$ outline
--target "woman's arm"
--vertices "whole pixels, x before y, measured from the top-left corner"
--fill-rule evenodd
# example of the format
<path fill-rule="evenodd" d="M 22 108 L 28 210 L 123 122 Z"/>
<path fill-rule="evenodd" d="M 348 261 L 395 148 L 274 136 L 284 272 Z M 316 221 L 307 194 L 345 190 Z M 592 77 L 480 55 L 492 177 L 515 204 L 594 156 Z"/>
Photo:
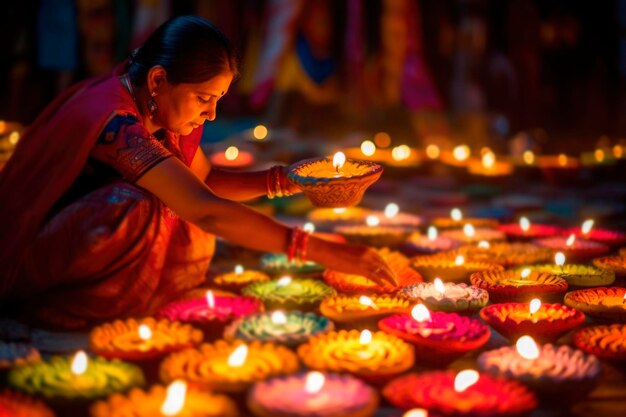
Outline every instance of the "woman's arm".
<path fill-rule="evenodd" d="M 207 232 L 217 235 L 236 244 L 256 250 L 274 252 L 285 252 L 289 244 L 291 229 L 243 205 L 214 196 L 206 185 L 177 158 L 168 158 L 159 163 L 148 171 L 137 181 L 138 185 L 153 193 L 182 218 L 197 225 Z M 309 240 L 308 256 L 311 260 L 340 271 L 362 275 L 382 285 L 394 283 L 394 275 L 385 262 L 374 249 L 363 246 L 342 244 L 326 241 L 312 236 Z"/>

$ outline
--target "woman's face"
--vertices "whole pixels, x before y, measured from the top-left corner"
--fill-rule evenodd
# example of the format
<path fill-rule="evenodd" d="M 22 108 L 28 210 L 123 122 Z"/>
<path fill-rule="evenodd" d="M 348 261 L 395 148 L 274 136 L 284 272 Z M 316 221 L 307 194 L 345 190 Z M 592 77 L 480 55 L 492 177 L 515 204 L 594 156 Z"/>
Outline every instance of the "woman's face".
<path fill-rule="evenodd" d="M 232 72 L 224 72 L 204 82 L 193 84 L 183 83 L 174 85 L 167 82 L 159 89 L 157 98 L 158 108 L 156 116 L 157 122 L 166 129 L 182 135 L 188 135 L 196 128 L 203 125 L 206 120 L 215 120 L 217 102 L 227 92 L 233 77 Z"/>

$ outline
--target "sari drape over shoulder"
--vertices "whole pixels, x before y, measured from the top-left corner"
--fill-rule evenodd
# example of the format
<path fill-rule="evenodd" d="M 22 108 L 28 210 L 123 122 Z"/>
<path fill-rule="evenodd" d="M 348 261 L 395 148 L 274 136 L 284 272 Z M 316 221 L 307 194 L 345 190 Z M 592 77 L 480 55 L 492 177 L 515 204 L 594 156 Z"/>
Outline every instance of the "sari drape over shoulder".
<path fill-rule="evenodd" d="M 154 307 L 175 292 L 197 284 L 204 278 L 213 250 L 213 238 L 177 216 L 159 200 L 148 192 L 121 180 L 96 190 L 57 212 L 51 211 L 81 174 L 104 126 L 116 115 L 130 115 L 141 121 L 140 114 L 130 94 L 118 78 L 125 72 L 126 64 L 121 64 L 111 75 L 83 81 L 71 87 L 54 100 L 25 132 L 11 158 L 0 175 L 0 194 L 4 202 L 0 205 L 0 299 L 22 295 L 31 296 L 45 290 L 54 294 L 42 308 L 60 311 L 80 325 L 90 320 L 106 319 L 112 314 L 136 314 Z M 198 148 L 202 133 L 201 126 L 189 135 L 177 137 L 178 157 L 189 167 Z M 183 276 L 185 269 L 193 274 L 186 282 Z M 108 259 L 108 265 L 102 265 L 102 259 Z"/>

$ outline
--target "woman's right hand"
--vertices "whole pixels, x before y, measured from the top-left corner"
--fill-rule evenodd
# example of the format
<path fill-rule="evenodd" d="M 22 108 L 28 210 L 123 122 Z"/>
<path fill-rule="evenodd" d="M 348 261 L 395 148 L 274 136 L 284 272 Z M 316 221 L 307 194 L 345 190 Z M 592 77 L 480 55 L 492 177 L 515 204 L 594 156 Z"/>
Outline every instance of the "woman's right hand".
<path fill-rule="evenodd" d="M 312 260 L 325 266 L 330 269 L 345 273 L 363 276 L 384 288 L 392 289 L 397 288 L 398 284 L 394 273 L 386 262 L 374 248 L 363 245 L 337 243 L 318 238 L 313 235 L 309 241 L 309 255 Z"/>

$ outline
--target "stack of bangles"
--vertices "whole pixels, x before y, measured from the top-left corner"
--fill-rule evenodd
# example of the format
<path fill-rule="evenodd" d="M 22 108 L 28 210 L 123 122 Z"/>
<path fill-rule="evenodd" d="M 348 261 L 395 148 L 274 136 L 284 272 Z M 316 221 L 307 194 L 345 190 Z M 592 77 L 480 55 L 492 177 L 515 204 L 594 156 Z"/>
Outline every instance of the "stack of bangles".
<path fill-rule="evenodd" d="M 267 197 L 271 199 L 275 197 L 286 197 L 292 195 L 286 188 L 286 184 L 285 183 L 287 180 L 283 174 L 282 170 L 283 166 L 277 165 L 271 167 L 268 172 L 266 179 Z"/>
<path fill-rule="evenodd" d="M 290 237 L 289 245 L 287 249 L 287 256 L 289 262 L 304 263 L 306 260 L 307 250 L 310 233 L 301 229 L 301 228 L 296 226 L 292 229 Z"/>

